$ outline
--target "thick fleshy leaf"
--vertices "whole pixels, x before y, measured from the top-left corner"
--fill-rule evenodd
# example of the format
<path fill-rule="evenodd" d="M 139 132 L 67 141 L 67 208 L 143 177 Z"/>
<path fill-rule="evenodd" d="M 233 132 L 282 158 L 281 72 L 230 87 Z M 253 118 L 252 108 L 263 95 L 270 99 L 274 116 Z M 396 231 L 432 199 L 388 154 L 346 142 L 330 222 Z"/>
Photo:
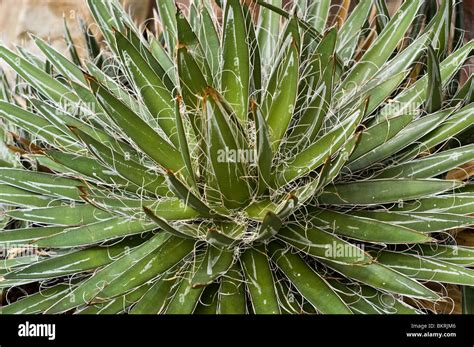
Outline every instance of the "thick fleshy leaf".
<path fill-rule="evenodd" d="M 262 92 L 262 63 L 260 49 L 255 26 L 252 15 L 252 9 L 244 4 L 243 9 L 244 17 L 246 21 L 247 37 L 248 42 L 250 51 L 250 92 L 253 96 L 259 103 Z"/>
<path fill-rule="evenodd" d="M 462 310 L 463 314 L 473 314 L 474 312 L 474 288 L 472 287 L 463 286 L 462 289 Z"/>
<path fill-rule="evenodd" d="M 135 95 L 131 95 L 124 90 L 123 85 L 116 81 L 110 76 L 93 64 L 91 63 L 86 63 L 87 68 L 89 73 L 101 84 L 107 88 L 109 92 L 123 102 L 131 109 L 136 113 L 139 113 L 141 108 L 144 106 L 136 99 Z M 73 123 L 67 123 L 71 125 L 76 125 Z M 92 134 L 88 134 L 92 136 Z"/>
<path fill-rule="evenodd" d="M 124 103 L 117 99 L 102 86 L 98 85 L 95 81 L 88 80 L 97 95 L 102 105 L 109 115 L 126 134 L 134 142 L 139 146 L 141 150 L 154 160 L 165 168 L 177 172 L 183 168 L 184 164 L 178 151 L 160 135 L 155 131 L 142 119 L 124 104 Z"/>
<path fill-rule="evenodd" d="M 8 305 L 2 307 L 2 314 L 33 314 L 42 313 L 54 304 L 58 300 L 65 296 L 72 288 L 69 283 L 61 283 L 48 288 L 42 288 L 39 292 L 25 297 Z"/>
<path fill-rule="evenodd" d="M 351 278 L 375 288 L 409 297 L 419 298 L 423 298 L 431 300 L 436 300 L 440 297 L 434 292 L 424 286 L 404 275 L 380 264 L 374 263 L 367 265 L 362 265 L 356 266 L 324 261 L 326 265 L 345 276 Z"/>
<path fill-rule="evenodd" d="M 275 180 L 277 186 L 281 186 L 292 181 L 297 178 L 305 175 L 319 166 L 330 156 L 339 150 L 342 145 L 346 142 L 353 133 L 363 116 L 363 110 L 358 110 L 349 118 L 343 122 L 340 125 L 323 136 L 318 140 L 307 148 L 293 157 L 284 167 L 276 168 L 277 176 Z"/>
<path fill-rule="evenodd" d="M 430 236 L 419 233 L 400 225 L 395 225 L 377 220 L 361 217 L 347 213 L 342 213 L 329 210 L 320 210 L 312 213 L 312 223 L 322 228 L 344 236 L 358 240 L 387 244 L 410 243 L 420 243 L 434 241 Z"/>
<path fill-rule="evenodd" d="M 380 83 L 377 79 L 365 84 L 365 88 L 361 88 L 361 90 L 354 94 L 350 98 L 343 101 L 338 105 L 339 112 L 346 112 L 355 106 L 356 106 L 360 99 L 367 100 L 366 114 L 370 114 L 382 104 L 403 81 L 408 73 L 407 71 L 402 71 L 395 75 L 387 78 L 386 79 L 382 78 Z"/>
<path fill-rule="evenodd" d="M 126 294 L 120 296 L 112 300 L 92 306 L 89 306 L 84 310 L 77 313 L 81 314 L 97 314 L 108 315 L 124 313 L 128 313 L 129 308 L 137 302 L 147 291 L 151 286 L 151 284 L 147 283 L 133 290 Z M 91 308 L 95 309 L 97 307 L 97 312 L 88 312 L 87 309 Z"/>
<path fill-rule="evenodd" d="M 87 197 L 87 200 L 96 206 L 107 210 L 111 209 L 116 210 L 132 217 L 142 212 L 144 206 L 148 207 L 156 216 L 163 218 L 168 221 L 179 220 L 190 220 L 202 216 L 188 205 L 183 203 L 180 199 L 174 198 L 167 198 L 158 200 L 154 199 L 130 198 L 122 196 L 118 199 L 114 197 L 105 197 L 101 195 L 92 195 Z"/>
<path fill-rule="evenodd" d="M 337 30 L 333 27 L 324 33 L 323 37 L 314 51 L 308 58 L 308 62 L 302 62 L 303 70 L 299 87 L 297 109 L 298 110 L 313 97 L 314 93 L 323 80 L 327 85 L 328 77 L 332 78 L 335 63 L 332 57 L 334 53 L 337 36 Z"/>
<path fill-rule="evenodd" d="M 418 199 L 455 189 L 463 184 L 455 181 L 431 179 L 380 179 L 378 180 L 368 180 L 364 181 L 338 184 L 329 187 L 318 197 L 318 201 L 322 204 L 330 204 L 340 205 L 349 204 L 366 205 L 379 204 Z"/>
<path fill-rule="evenodd" d="M 20 270 L 25 267 L 33 263 L 35 263 L 39 261 L 41 257 L 37 254 L 29 255 L 23 255 L 19 254 L 14 257 L 12 257 L 8 259 L 3 259 L 0 263 L 0 270 L 13 270 L 15 271 Z"/>
<path fill-rule="evenodd" d="M 116 239 L 124 236 L 138 234 L 143 232 L 152 230 L 156 228 L 156 224 L 140 220 L 136 220 L 120 217 L 113 217 L 105 220 L 92 223 L 87 225 L 66 229 L 62 232 L 49 237 L 36 241 L 35 244 L 40 247 L 57 248 L 66 248 L 94 244 L 108 240 Z"/>
<path fill-rule="evenodd" d="M 80 306 L 92 302 L 99 292 L 109 283 L 130 268 L 130 264 L 136 263 L 160 247 L 170 236 L 163 234 L 157 234 L 149 240 L 133 250 L 128 252 L 87 279 L 81 282 L 77 287 L 62 298 L 54 303 L 46 312 L 53 313 L 60 313 Z"/>
<path fill-rule="evenodd" d="M 183 228 L 178 228 L 174 227 L 167 222 L 164 218 L 159 217 L 151 210 L 148 207 L 144 206 L 143 209 L 146 215 L 153 221 L 164 231 L 168 232 L 168 233 L 177 237 L 186 238 L 197 238 L 197 234 L 194 234 L 189 232 L 190 228 L 185 229 Z"/>
<path fill-rule="evenodd" d="M 415 247 L 409 249 L 408 252 L 409 253 L 417 255 L 427 259 L 431 259 L 443 261 L 447 263 L 470 267 L 474 265 L 474 247 L 449 245 L 435 244 L 430 245 L 418 245 Z"/>
<path fill-rule="evenodd" d="M 288 196 L 283 199 L 279 205 L 276 210 L 277 214 L 281 219 L 285 219 L 291 215 L 291 214 L 297 206 L 298 202 L 298 197 L 292 194 L 289 194 Z"/>
<path fill-rule="evenodd" d="M 373 148 L 372 150 L 352 161 L 346 166 L 348 170 L 355 171 L 360 170 L 389 157 L 405 148 L 439 126 L 439 124 L 448 118 L 452 111 L 453 110 L 447 110 L 438 112 L 418 119 L 410 123 L 393 137 L 377 147 Z"/>
<path fill-rule="evenodd" d="M 176 17 L 178 36 L 178 56 L 182 48 L 184 48 L 195 66 L 202 73 L 207 85 L 212 85 L 211 71 L 201 44 L 191 24 L 186 18 L 182 11 L 177 7 Z"/>
<path fill-rule="evenodd" d="M 317 32 L 322 32 L 325 27 L 326 23 L 329 13 L 329 9 L 331 4 L 331 0 L 319 0 L 321 1 L 316 1 L 309 4 L 308 9 L 308 16 L 307 20 L 313 27 Z"/>
<path fill-rule="evenodd" d="M 282 225 L 282 221 L 280 217 L 276 214 L 271 211 L 268 211 L 263 220 L 258 231 L 258 235 L 256 240 L 261 241 L 267 240 L 271 238 L 277 234 Z"/>
<path fill-rule="evenodd" d="M 122 27 L 121 23 L 117 23 L 114 18 L 109 7 L 110 4 L 106 2 L 95 0 L 87 0 L 87 4 L 90 11 L 108 44 L 111 49 L 114 49 L 113 30 L 114 27 L 118 29 Z"/>
<path fill-rule="evenodd" d="M 411 86 L 406 89 L 399 94 L 379 112 L 379 117 L 392 117 L 408 113 L 411 113 L 427 99 L 427 93 L 428 76 L 424 76 Z M 474 41 L 471 41 L 447 57 L 440 65 L 440 69 L 442 84 L 444 87 L 450 79 L 459 69 L 467 58 L 474 47 Z"/>
<path fill-rule="evenodd" d="M 49 237 L 60 233 L 64 231 L 65 227 L 51 226 L 47 227 L 44 226 L 42 227 L 23 228 L 10 230 L 5 230 L 0 233 L 0 244 L 5 245 L 12 244 L 20 245 L 25 244 L 29 244 L 34 241 L 40 239 Z"/>
<path fill-rule="evenodd" d="M 162 68 L 165 73 L 163 77 L 162 77 L 167 87 L 170 91 L 170 85 L 176 85 L 178 80 L 177 75 L 177 71 L 172 59 L 171 59 L 170 55 L 158 40 L 154 37 L 149 37 L 149 42 L 151 54 L 154 58 L 160 64 Z"/>
<path fill-rule="evenodd" d="M 381 32 L 386 26 L 389 22 L 390 18 L 390 14 L 386 5 L 385 0 L 376 0 L 375 2 L 375 6 L 377 11 L 376 16 L 376 24 L 377 32 Z"/>
<path fill-rule="evenodd" d="M 74 179 L 62 177 L 56 175 L 11 168 L 0 168 L 0 182 L 35 193 L 49 196 L 81 201 L 79 188 L 83 183 Z"/>
<path fill-rule="evenodd" d="M 264 7 L 260 7 L 260 11 L 259 22 L 257 26 L 258 30 L 257 35 L 262 60 L 262 64 L 264 68 L 264 75 L 269 75 L 268 66 L 270 66 L 275 53 L 278 40 L 280 18 L 276 12 Z M 282 6 L 282 0 L 269 0 L 268 3 L 276 7 L 281 8 Z"/>
<path fill-rule="evenodd" d="M 401 213 L 380 211 L 361 211 L 350 212 L 351 215 L 367 218 L 381 222 L 385 222 L 395 226 L 400 226 L 408 228 L 418 232 L 427 233 L 441 231 L 468 226 L 474 224 L 474 218 L 462 216 L 456 214 L 444 213 L 430 213 L 426 212 L 418 213 L 415 212 Z"/>
<path fill-rule="evenodd" d="M 115 151 L 104 143 L 98 141 L 87 134 L 80 128 L 70 128 L 74 133 L 88 148 L 95 156 L 112 170 L 112 172 L 116 172 L 123 177 L 141 189 L 156 195 L 165 195 L 169 193 L 163 176 L 153 172 L 138 162 L 136 160 L 129 152 L 122 153 Z"/>
<path fill-rule="evenodd" d="M 426 29 L 431 29 L 432 33 L 431 32 L 432 37 L 433 47 L 437 56 L 441 57 L 448 48 L 450 37 L 451 24 L 453 5 L 453 0 L 442 0 L 437 12 L 432 21 L 428 24 Z"/>
<path fill-rule="evenodd" d="M 340 30 L 338 36 L 338 40 L 336 50 L 340 58 L 344 65 L 348 65 L 349 61 L 352 56 L 357 44 L 359 36 L 361 33 L 361 29 L 368 17 L 370 10 L 372 7 L 373 0 L 361 0 L 351 13 L 349 17 Z"/>
<path fill-rule="evenodd" d="M 346 142 L 337 155 L 333 160 L 328 160 L 323 167 L 321 171 L 318 185 L 318 189 L 321 189 L 332 182 L 339 174 L 341 170 L 350 157 L 353 152 L 358 145 L 361 136 L 361 132 L 357 132 L 353 137 Z"/>
<path fill-rule="evenodd" d="M 63 132 L 53 125 L 44 119 L 24 109 L 7 102 L 0 101 L 0 117 L 14 124 L 30 133 L 32 137 L 42 139 L 54 146 L 75 151 L 81 150 L 82 148 Z"/>
<path fill-rule="evenodd" d="M 400 159 L 404 160 L 411 159 L 424 152 L 428 151 L 434 146 L 455 136 L 464 130 L 474 122 L 474 103 L 470 103 L 470 104 L 455 112 L 430 132 L 415 143 L 411 144 L 401 155 Z"/>
<path fill-rule="evenodd" d="M 68 27 L 66 17 L 63 18 L 64 32 L 65 36 L 64 38 L 67 45 L 67 48 L 69 52 L 69 54 L 74 64 L 80 67 L 82 63 L 79 57 L 79 55 L 77 51 L 75 43 L 73 41 L 72 36 Z M 81 29 L 84 31 L 83 21 L 80 21 L 81 25 Z M 95 58 L 95 55 L 90 57 Z"/>
<path fill-rule="evenodd" d="M 220 67 L 220 54 L 221 52 L 219 32 L 217 30 L 215 26 L 215 15 L 208 5 L 209 4 L 205 3 L 202 9 L 202 25 L 200 26 L 199 37 L 200 42 L 204 51 L 213 76 L 214 78 L 218 75 Z M 213 82 L 216 83 L 215 79 Z"/>
<path fill-rule="evenodd" d="M 283 314 L 301 314 L 307 311 L 308 305 L 304 298 L 292 288 L 290 288 L 289 283 L 286 279 L 280 277 L 276 282 L 277 291 L 281 309 Z M 311 311 L 315 310 L 313 306 L 309 304 Z"/>
<path fill-rule="evenodd" d="M 238 264 L 234 264 L 224 277 L 222 277 L 219 292 L 219 297 L 218 310 L 219 314 L 245 314 L 247 310 L 246 305 L 246 300 L 245 285 L 240 268 Z"/>
<path fill-rule="evenodd" d="M 233 251 L 219 249 L 211 245 L 206 248 L 204 258 L 194 273 L 191 282 L 191 286 L 194 288 L 205 286 L 211 283 L 216 279 L 226 273 L 232 265 L 234 259 L 234 255 Z"/>
<path fill-rule="evenodd" d="M 293 254 L 283 246 L 277 243 L 271 243 L 268 247 L 271 253 L 271 258 L 288 278 L 302 295 L 321 313 L 338 314 L 350 314 L 350 310 L 336 293 L 322 277 L 311 268 L 297 255 Z"/>
<path fill-rule="evenodd" d="M 6 76 L 5 72 L 3 68 L 0 68 L 0 100 L 2 101 L 6 101 L 12 103 L 13 103 L 11 93 L 12 89 L 8 80 Z"/>
<path fill-rule="evenodd" d="M 442 261 L 431 258 L 427 258 L 393 252 L 384 251 L 377 254 L 377 261 L 382 264 L 402 273 L 412 278 L 445 283 L 452 283 L 456 284 L 474 286 L 474 270 L 469 269 Z"/>
<path fill-rule="evenodd" d="M 17 72 L 14 88 L 0 76 L 0 116 L 5 124 L 0 134 L 11 154 L 0 158 L 0 244 L 9 253 L 0 263 L 0 290 L 7 290 L 7 302 L 18 300 L 15 287 L 26 288 L 28 296 L 6 307 L 12 313 L 69 313 L 73 314 L 160 313 L 294 313 L 422 314 L 418 299 L 436 302 L 441 296 L 422 284 L 429 281 L 464 284 L 465 304 L 474 280 L 472 247 L 448 245 L 453 230 L 473 226 L 474 185 L 468 183 L 472 164 L 470 131 L 473 121 L 472 80 L 458 89 L 461 67 L 472 51 L 474 41 L 461 46 L 460 5 L 444 0 L 437 5 L 421 0 L 405 0 L 398 12 L 388 12 L 384 0 L 359 0 L 347 21 L 350 1 L 343 0 L 328 20 L 331 1 L 302 1 L 287 5 L 285 0 L 225 1 L 192 1 L 187 9 L 171 0 L 158 1 L 155 31 L 137 25 L 118 1 L 86 0 L 104 40 L 103 50 L 86 37 L 89 53 L 81 63 L 77 49 L 66 31 L 72 61 L 41 39 L 35 39 L 46 60 L 21 47 L 13 51 L 1 46 L 0 57 Z M 64 288 L 44 296 L 42 287 L 64 282 Z M 454 39 L 448 29 L 455 20 Z M 428 44 L 430 60 L 423 60 Z"/>
<path fill-rule="evenodd" d="M 99 246 L 51 257 L 6 275 L 6 279 L 46 279 L 65 276 L 67 275 L 80 273 L 85 271 L 99 268 L 110 263 L 125 252 L 129 251 L 144 241 L 138 237 L 107 247 Z"/>
<path fill-rule="evenodd" d="M 73 133 L 71 133 L 71 127 L 79 128 L 91 137 L 100 142 L 102 142 L 117 151 L 131 151 L 131 147 L 129 145 L 119 141 L 115 138 L 99 128 L 92 126 L 85 121 L 78 118 L 73 115 L 69 114 L 69 112 L 82 114 L 82 108 L 78 107 L 67 108 L 63 109 L 55 106 L 53 106 L 46 102 L 38 99 L 33 98 L 29 100 L 38 112 L 37 114 L 52 124 L 66 135 L 74 138 Z M 74 151 L 74 146 L 68 146 L 69 150 Z"/>
<path fill-rule="evenodd" d="M 474 159 L 474 144 L 469 145 L 444 151 L 425 157 L 386 168 L 381 173 L 376 175 L 377 178 L 428 178 L 437 176 L 448 171 L 456 168 Z"/>
<path fill-rule="evenodd" d="M 52 69 L 50 62 L 42 60 L 41 58 L 34 54 L 28 51 L 25 47 L 19 46 L 17 45 L 15 48 L 19 56 L 20 56 L 37 68 L 51 75 Z"/>
<path fill-rule="evenodd" d="M 219 283 L 212 283 L 204 288 L 204 290 L 199 299 L 199 303 L 195 309 L 193 314 L 202 315 L 216 315 L 218 308 L 218 292 L 220 285 Z"/>
<path fill-rule="evenodd" d="M 40 154 L 28 154 L 28 158 L 32 159 L 30 160 L 35 160 L 39 166 L 40 167 L 49 170 L 58 174 L 63 174 L 70 173 L 70 169 L 65 166 L 61 164 L 56 162 L 50 158 L 44 155 Z"/>
<path fill-rule="evenodd" d="M 263 193 L 271 184 L 271 169 L 273 157 L 273 152 L 271 146 L 270 138 L 268 130 L 268 126 L 263 117 L 260 110 L 256 105 L 252 105 L 257 137 L 256 141 L 257 143 L 256 153 L 258 162 L 259 185 L 258 192 Z"/>
<path fill-rule="evenodd" d="M 380 314 L 385 312 L 381 310 L 373 303 L 364 294 L 356 292 L 351 287 L 334 280 L 329 280 L 330 285 L 336 290 L 341 298 L 351 310 L 353 313 L 360 314 Z M 369 287 L 365 288 L 373 289 Z"/>
<path fill-rule="evenodd" d="M 59 205 L 61 202 L 52 197 L 34 193 L 5 184 L 0 184 L 0 202 L 5 205 L 10 206 L 37 207 L 42 207 Z"/>
<path fill-rule="evenodd" d="M 168 302 L 171 295 L 171 291 L 176 282 L 176 279 L 169 275 L 165 275 L 159 278 L 152 286 L 134 306 L 129 313 L 132 314 L 158 314 L 162 312 L 165 308 Z"/>
<path fill-rule="evenodd" d="M 189 190 L 172 172 L 168 171 L 166 176 L 167 180 L 169 186 L 171 191 L 178 197 L 179 197 L 184 204 L 188 205 L 192 208 L 200 213 L 205 216 L 209 216 L 214 213 L 206 204 Z"/>
<path fill-rule="evenodd" d="M 141 53 L 121 34 L 118 31 L 115 36 L 118 49 L 121 55 L 122 60 L 134 82 L 138 91 L 142 97 L 144 102 L 152 116 L 156 119 L 160 127 L 175 146 L 179 145 L 176 131 L 175 114 L 175 107 L 173 103 L 173 96 L 162 80 L 154 71 L 149 64 L 154 62 L 147 62 Z"/>
<path fill-rule="evenodd" d="M 358 158 L 385 143 L 392 138 L 409 124 L 413 119 L 413 115 L 404 115 L 396 117 L 390 119 L 386 119 L 368 128 L 361 133 L 360 139 L 354 151 L 350 156 L 349 161 L 353 161 Z"/>
<path fill-rule="evenodd" d="M 344 263 L 351 264 L 368 263 L 373 259 L 368 255 L 362 249 L 339 238 L 333 234 L 314 227 L 305 229 L 296 225 L 289 225 L 282 229 L 278 234 L 278 238 L 284 241 L 299 250 L 318 258 L 322 258 Z"/>
<path fill-rule="evenodd" d="M 419 8 L 422 4 L 422 0 L 416 0 L 405 2 L 396 13 L 374 42 L 344 80 L 341 85 L 339 90 L 347 90 L 352 89 L 358 86 L 363 82 L 372 77 L 377 71 L 388 59 L 399 42 L 404 36 L 411 23 L 415 18 Z"/>
<path fill-rule="evenodd" d="M 8 212 L 8 215 L 16 219 L 29 221 L 44 224 L 50 224 L 58 226 L 71 226 L 89 224 L 101 220 L 110 218 L 111 214 L 105 211 L 98 209 L 91 205 L 87 204 L 82 204 L 78 205 L 74 205 L 56 206 L 43 208 L 23 209 L 17 209 Z"/>
<path fill-rule="evenodd" d="M 166 44 L 166 47 L 171 54 L 176 46 L 177 33 L 176 12 L 176 8 L 174 2 L 167 0 L 163 1 L 157 0 L 156 2 L 162 26 L 163 26 L 164 36 Z"/>
<path fill-rule="evenodd" d="M 427 59 L 428 63 L 427 70 L 428 80 L 427 89 L 427 98 L 425 107 L 428 113 L 432 113 L 438 110 L 442 107 L 443 97 L 441 78 L 438 59 L 433 49 L 429 44 L 427 51 Z"/>
<path fill-rule="evenodd" d="M 440 213 L 447 213 L 463 215 L 472 214 L 474 206 L 474 195 L 469 193 L 464 194 L 442 195 L 419 199 L 418 201 L 409 203 L 400 203 L 392 208 L 393 211 L 425 212 Z"/>
<path fill-rule="evenodd" d="M 303 185 L 297 188 L 290 196 L 292 198 L 293 202 L 289 199 L 287 201 L 288 203 L 292 203 L 293 206 L 287 206 L 291 208 L 285 210 L 283 218 L 285 218 L 292 214 L 298 207 L 303 206 L 313 198 L 317 194 L 321 176 L 320 175 L 313 177 L 307 177 Z"/>
<path fill-rule="evenodd" d="M 221 230 L 214 228 L 209 228 L 206 235 L 206 239 L 209 244 L 218 248 L 230 248 L 238 243 L 236 239 L 229 236 Z"/>
<path fill-rule="evenodd" d="M 254 220 L 260 221 L 264 218 L 266 213 L 270 210 L 273 212 L 277 212 L 278 208 L 279 208 L 278 204 L 277 204 L 273 202 L 269 199 L 261 199 L 263 200 L 253 202 L 246 207 L 244 211 L 247 217 Z"/>
<path fill-rule="evenodd" d="M 180 278 L 171 300 L 166 309 L 165 314 L 189 314 L 193 313 L 199 302 L 200 297 L 205 287 L 193 288 L 191 286 L 190 280 L 193 273 L 192 269 L 185 267 L 185 273 L 178 274 Z"/>
<path fill-rule="evenodd" d="M 242 150 L 237 127 L 224 108 L 216 91 L 209 89 L 209 94 L 206 100 L 205 112 L 208 144 L 208 153 L 211 169 L 212 171 L 208 173 L 208 179 L 211 186 L 217 185 L 217 188 L 222 195 L 222 199 L 225 205 L 230 208 L 237 208 L 248 202 L 251 193 L 248 181 L 244 180 L 246 172 L 241 154 Z"/>
<path fill-rule="evenodd" d="M 23 58 L 19 56 L 4 46 L 0 46 L 0 57 L 25 80 L 47 96 L 56 103 L 67 102 L 77 103 L 80 99 L 71 90 L 59 81 L 54 79 L 48 74 Z"/>
<path fill-rule="evenodd" d="M 185 104 L 189 107 L 195 108 L 199 106 L 201 102 L 198 96 L 201 96 L 204 92 L 208 85 L 203 73 L 190 53 L 185 45 L 181 45 L 178 47 L 177 58 L 177 63 L 179 78 Z"/>
<path fill-rule="evenodd" d="M 67 103 L 63 107 L 67 109 L 72 109 L 74 113 L 79 113 L 82 117 L 87 116 L 94 114 L 96 124 L 100 124 L 101 127 L 105 124 L 109 124 L 110 120 L 106 115 L 106 113 L 103 107 L 99 102 L 90 89 L 86 87 L 81 84 L 74 81 L 70 81 L 69 83 L 72 89 L 79 99 L 78 103 Z M 87 75 L 85 75 L 86 79 L 87 81 Z"/>
<path fill-rule="evenodd" d="M 398 298 L 385 292 L 380 291 L 365 285 L 355 285 L 347 284 L 334 280 L 329 280 L 330 285 L 336 289 L 343 299 L 355 313 L 370 314 L 421 314 L 421 312 Z"/>
<path fill-rule="evenodd" d="M 474 78 L 471 74 L 471 76 L 456 93 L 451 100 L 448 105 L 448 107 L 453 107 L 460 103 L 463 104 L 468 104 L 474 102 Z"/>
<path fill-rule="evenodd" d="M 195 244 L 194 240 L 180 238 L 173 236 L 169 236 L 159 247 L 136 262 L 131 262 L 127 269 L 112 280 L 104 285 L 103 289 L 97 296 L 101 298 L 108 298 L 123 294 L 130 290 L 139 286 L 146 282 L 163 274 L 183 260 L 194 248 Z"/>
<path fill-rule="evenodd" d="M 196 180 L 195 169 L 194 171 L 193 163 L 191 158 L 189 142 L 187 137 L 187 133 L 186 124 L 181 113 L 182 106 L 182 96 L 178 95 L 175 102 L 176 104 L 175 117 L 176 115 L 176 126 L 178 141 L 178 148 L 181 154 L 182 159 L 186 167 L 188 174 L 188 180 L 191 187 L 198 191 Z"/>
<path fill-rule="evenodd" d="M 226 2 L 223 32 L 223 53 L 222 82 L 221 87 L 223 91 L 223 97 L 229 102 L 236 114 L 237 118 L 244 122 L 247 118 L 248 110 L 250 71 L 250 62 L 249 51 L 246 36 L 246 30 L 243 12 L 238 0 L 230 0 Z"/>
<path fill-rule="evenodd" d="M 134 184 L 132 184 L 122 177 L 117 173 L 102 165 L 96 159 L 63 152 L 58 150 L 49 150 L 45 152 L 46 156 L 67 169 L 64 169 L 68 172 L 72 171 L 76 173 L 82 174 L 84 179 L 101 184 L 105 184 L 122 187 L 124 189 L 135 193 L 141 189 L 141 187 Z"/>
<path fill-rule="evenodd" d="M 264 99 L 262 111 L 268 125 L 269 132 L 273 151 L 277 150 L 290 122 L 295 106 L 298 86 L 299 66 L 298 49 L 293 38 L 290 35 L 291 40 L 287 45 L 281 61 L 273 71 L 267 87 L 266 94 Z"/>
<path fill-rule="evenodd" d="M 81 28 L 83 33 L 83 36 L 85 40 L 88 54 L 91 60 L 95 61 L 97 67 L 103 67 L 103 58 L 101 55 L 101 49 L 100 45 L 91 29 L 88 27 L 84 21 L 80 19 Z M 75 54 L 72 54 L 73 61 L 79 65 L 83 62 L 80 62 L 79 57 L 75 58 Z M 68 42 L 69 47 L 76 47 L 72 43 L 72 37 Z M 66 19 L 65 22 L 66 25 Z"/>
<path fill-rule="evenodd" d="M 335 62 L 333 58 L 332 60 L 328 61 L 324 71 L 321 77 L 321 81 L 318 88 L 313 91 L 315 92 L 310 92 L 311 97 L 314 94 L 307 107 L 293 129 L 288 141 L 288 143 L 296 142 L 305 147 L 313 143 L 316 138 L 327 115 L 331 101 L 332 95 Z M 323 60 L 317 63 L 323 63 Z M 321 44 L 325 42 L 322 40 Z"/>
<path fill-rule="evenodd" d="M 72 79 L 83 84 L 87 83 L 80 68 L 74 63 L 70 61 L 63 55 L 51 46 L 41 39 L 33 35 L 32 36 L 33 40 L 38 47 L 47 58 L 56 68 L 59 72 L 69 79 Z"/>
<path fill-rule="evenodd" d="M 269 260 L 263 247 L 258 248 L 248 249 L 241 257 L 242 266 L 251 300 L 253 311 L 257 314 L 276 314 L 280 313 L 280 308 L 278 302 L 273 275 L 269 264 Z"/>
<path fill-rule="evenodd" d="M 425 33 L 418 38 L 405 49 L 383 65 L 376 75 L 360 88 L 359 94 L 363 93 L 370 89 L 375 89 L 374 85 L 380 85 L 381 82 L 386 82 L 387 87 L 391 85 L 387 80 L 394 78 L 399 75 L 406 76 L 410 73 L 410 68 L 420 56 L 427 45 L 429 41 L 429 34 Z M 346 97 L 353 97 L 353 93 L 347 93 L 342 96 L 342 100 L 346 99 Z M 384 95 L 389 96 L 394 90 L 389 91 L 384 91 Z M 396 82 L 391 84 L 397 86 Z M 370 111 L 372 111 L 371 107 Z"/>

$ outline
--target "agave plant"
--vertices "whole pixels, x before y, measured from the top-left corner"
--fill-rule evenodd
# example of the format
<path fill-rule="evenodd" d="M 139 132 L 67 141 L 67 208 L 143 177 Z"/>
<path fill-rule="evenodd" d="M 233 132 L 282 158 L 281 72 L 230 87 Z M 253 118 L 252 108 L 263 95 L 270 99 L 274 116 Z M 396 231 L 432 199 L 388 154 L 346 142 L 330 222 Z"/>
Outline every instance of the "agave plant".
<path fill-rule="evenodd" d="M 425 0 L 406 0 L 392 17 L 382 1 L 360 0 L 348 16 L 349 1 L 345 1 L 331 20 L 329 0 L 299 1 L 285 10 L 281 1 L 193 1 L 189 8 L 179 8 L 170 0 L 157 0 L 159 20 L 155 33 L 137 26 L 116 1 L 87 0 L 105 41 L 103 46 L 86 34 L 90 56 L 82 61 L 70 40 L 71 60 L 37 37 L 32 37 L 45 57 L 45 61 L 20 48 L 16 52 L 0 46 L 0 57 L 16 71 L 23 88 L 12 100 L 0 102 L 0 116 L 18 128 L 12 150 L 22 159 L 20 168 L 0 167 L 0 198 L 9 219 L 24 222 L 23 227 L 0 231 L 0 243 L 7 252 L 0 268 L 0 287 L 7 289 L 3 313 L 342 313 L 423 313 L 424 303 L 444 300 L 439 284 L 474 285 L 474 248 L 456 246 L 450 230 L 473 225 L 474 191 L 467 172 L 451 180 L 452 172 L 474 159 L 474 145 L 455 142 L 474 123 L 473 79 L 458 87 L 451 83 L 474 47 L 474 42 L 455 46 L 449 34 L 453 1 L 443 0 L 426 24 L 419 24 Z"/>

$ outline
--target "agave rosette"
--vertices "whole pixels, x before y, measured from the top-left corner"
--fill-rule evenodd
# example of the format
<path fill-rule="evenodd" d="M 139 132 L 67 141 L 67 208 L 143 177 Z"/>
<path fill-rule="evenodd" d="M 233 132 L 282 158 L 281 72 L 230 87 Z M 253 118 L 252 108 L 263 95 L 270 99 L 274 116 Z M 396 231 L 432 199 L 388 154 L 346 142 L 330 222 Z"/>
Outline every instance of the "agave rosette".
<path fill-rule="evenodd" d="M 381 1 L 361 0 L 347 16 L 348 1 L 340 9 L 332 26 L 329 19 L 330 1 L 298 2 L 291 11 L 282 10 L 281 1 L 195 1 L 183 12 L 171 1 L 157 1 L 160 29 L 157 35 L 136 26 L 119 3 L 88 0 L 89 9 L 102 32 L 105 50 L 88 35 L 89 58 L 82 62 L 70 41 L 71 60 L 40 39 L 33 37 L 46 62 L 21 49 L 16 52 L 0 46 L 0 58 L 12 67 L 26 87 L 12 99 L 0 102 L 0 117 L 17 128 L 15 150 L 24 160 L 19 164 L 0 167 L 0 198 L 9 219 L 21 222 L 21 228 L 5 228 L 0 234 L 0 245 L 9 251 L 0 269 L 0 286 L 6 290 L 8 304 L 2 308 L 4 313 L 386 313 L 421 313 L 420 302 L 442 300 L 443 294 L 432 289 L 430 282 L 474 286 L 474 249 L 455 245 L 450 230 L 471 225 L 474 208 L 474 190 L 466 180 L 450 180 L 445 174 L 474 159 L 474 144 L 454 145 L 452 139 L 465 131 L 474 121 L 471 79 L 452 93 L 452 81 L 474 47 L 474 41 L 449 49 L 452 1 L 445 0 L 425 26 L 417 26 L 425 1 L 406 0 L 391 18 Z M 28 288 L 28 296 L 13 300 L 7 295 L 19 288 Z"/>

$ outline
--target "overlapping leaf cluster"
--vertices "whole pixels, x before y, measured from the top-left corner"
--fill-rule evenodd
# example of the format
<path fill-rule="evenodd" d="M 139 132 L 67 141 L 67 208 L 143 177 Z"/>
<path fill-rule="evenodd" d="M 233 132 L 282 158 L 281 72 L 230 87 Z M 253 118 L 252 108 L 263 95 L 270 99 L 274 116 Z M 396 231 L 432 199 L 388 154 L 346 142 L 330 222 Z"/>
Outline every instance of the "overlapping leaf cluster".
<path fill-rule="evenodd" d="M 423 301 L 442 300 L 443 294 L 433 290 L 429 282 L 474 286 L 474 249 L 455 245 L 449 230 L 473 225 L 474 191 L 467 171 L 458 169 L 474 159 L 474 145 L 453 141 L 474 122 L 472 78 L 456 90 L 450 82 L 474 49 L 474 41 L 452 50 L 449 32 L 453 1 L 444 0 L 425 25 L 419 25 L 426 1 L 406 0 L 391 18 L 382 1 L 360 0 L 348 16 L 348 1 L 344 1 L 332 25 L 329 18 L 330 1 L 297 1 L 290 13 L 282 9 L 281 1 L 195 1 L 184 13 L 170 0 L 158 0 L 159 28 L 155 34 L 137 27 L 116 1 L 88 0 L 90 10 L 102 32 L 106 49 L 86 34 L 89 58 L 82 62 L 68 35 L 71 61 L 39 38 L 33 37 L 46 62 L 20 48 L 16 52 L 0 46 L 0 58 L 12 67 L 27 88 L 13 98 L 0 102 L 0 117 L 21 130 L 15 133 L 16 145 L 9 147 L 23 158 L 20 168 L 0 167 L 0 199 L 10 220 L 22 221 L 22 228 L 5 228 L 0 234 L 0 245 L 10 252 L 0 265 L 1 287 L 7 289 L 5 313 L 305 313 L 420 313 Z M 25 287 L 29 294 L 19 300 L 7 296 Z M 454 181 L 451 170 L 459 170 Z"/>

